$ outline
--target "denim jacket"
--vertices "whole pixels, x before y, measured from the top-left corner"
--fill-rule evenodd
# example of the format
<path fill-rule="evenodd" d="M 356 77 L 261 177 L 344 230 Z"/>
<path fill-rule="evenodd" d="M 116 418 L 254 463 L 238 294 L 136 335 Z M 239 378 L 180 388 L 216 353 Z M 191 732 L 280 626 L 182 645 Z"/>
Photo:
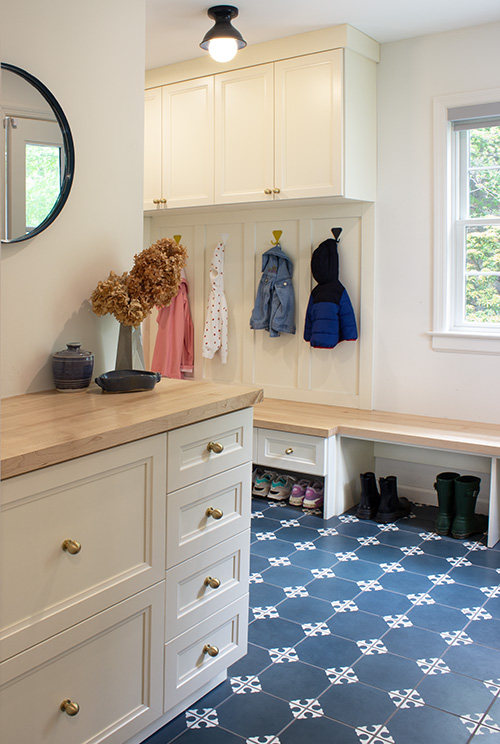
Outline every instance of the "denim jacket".
<path fill-rule="evenodd" d="M 268 330 L 271 337 L 275 337 L 283 333 L 295 334 L 295 301 L 292 280 L 293 264 L 283 251 L 278 243 L 262 255 L 262 274 L 257 291 L 254 308 L 250 320 L 250 328 Z"/>

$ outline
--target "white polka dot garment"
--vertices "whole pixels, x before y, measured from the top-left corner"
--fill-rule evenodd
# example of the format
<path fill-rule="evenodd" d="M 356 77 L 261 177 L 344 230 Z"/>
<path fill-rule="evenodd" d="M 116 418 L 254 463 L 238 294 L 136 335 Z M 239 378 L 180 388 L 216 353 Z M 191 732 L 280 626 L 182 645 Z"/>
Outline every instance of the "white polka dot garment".
<path fill-rule="evenodd" d="M 220 350 L 220 363 L 227 363 L 228 339 L 228 310 L 224 290 L 223 272 L 224 268 L 224 257 L 225 243 L 223 239 L 215 249 L 212 257 L 210 269 L 211 289 L 207 305 L 203 340 L 202 357 L 212 359 L 216 352 Z"/>

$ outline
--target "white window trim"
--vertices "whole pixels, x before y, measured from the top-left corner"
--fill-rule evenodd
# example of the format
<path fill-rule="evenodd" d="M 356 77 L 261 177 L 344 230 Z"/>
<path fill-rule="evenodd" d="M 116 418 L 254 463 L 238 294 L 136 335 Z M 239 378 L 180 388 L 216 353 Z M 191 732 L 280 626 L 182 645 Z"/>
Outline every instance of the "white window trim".
<path fill-rule="evenodd" d="M 433 329 L 430 333 L 433 350 L 440 351 L 491 354 L 500 354 L 500 331 L 493 331 L 490 327 L 484 330 L 474 329 L 470 331 L 452 330 L 452 313 L 451 309 L 452 295 L 452 264 L 451 257 L 452 243 L 451 234 L 452 228 L 450 199 L 452 174 L 451 125 L 448 121 L 448 109 L 456 107 L 495 102 L 500 100 L 500 88 L 483 91 L 477 91 L 434 98 L 434 280 L 433 303 Z"/>

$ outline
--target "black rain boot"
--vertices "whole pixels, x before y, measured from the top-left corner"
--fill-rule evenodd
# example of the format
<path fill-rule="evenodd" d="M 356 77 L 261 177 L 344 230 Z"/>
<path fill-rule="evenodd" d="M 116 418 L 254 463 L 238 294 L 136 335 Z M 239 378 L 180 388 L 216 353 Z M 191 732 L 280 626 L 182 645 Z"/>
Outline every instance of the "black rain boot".
<path fill-rule="evenodd" d="M 380 506 L 375 518 L 377 522 L 384 523 L 393 522 L 400 518 L 407 516 L 410 512 L 411 504 L 405 497 L 399 498 L 397 492 L 397 480 L 395 476 L 388 476 L 385 478 L 379 478 L 380 493 L 381 497 Z"/>
<path fill-rule="evenodd" d="M 452 537 L 459 539 L 464 539 L 473 534 L 483 532 L 486 527 L 486 519 L 476 516 L 474 512 L 478 494 L 480 489 L 480 478 L 470 475 L 465 475 L 455 479 L 455 503 L 456 513 L 451 526 Z"/>
<path fill-rule="evenodd" d="M 372 472 L 360 473 L 361 487 L 361 496 L 356 515 L 360 519 L 373 519 L 375 516 L 378 510 L 380 502 L 380 495 L 378 491 L 375 474 Z"/>
<path fill-rule="evenodd" d="M 460 473 L 448 472 L 442 472 L 436 476 L 436 480 L 434 487 L 437 493 L 438 501 L 438 514 L 435 525 L 435 530 L 438 535 L 448 535 L 450 531 L 455 513 L 455 480 L 460 477 Z"/>

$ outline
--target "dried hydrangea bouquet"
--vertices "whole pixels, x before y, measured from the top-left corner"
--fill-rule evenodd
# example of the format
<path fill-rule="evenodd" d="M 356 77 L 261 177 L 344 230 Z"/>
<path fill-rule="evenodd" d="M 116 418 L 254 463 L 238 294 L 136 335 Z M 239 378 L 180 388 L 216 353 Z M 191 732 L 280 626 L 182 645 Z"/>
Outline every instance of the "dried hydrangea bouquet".
<path fill-rule="evenodd" d="M 100 316 L 110 313 L 115 316 L 120 325 L 116 364 L 116 369 L 144 369 L 144 360 L 140 325 L 155 306 L 162 307 L 169 305 L 178 292 L 181 279 L 181 271 L 187 260 L 187 252 L 184 246 L 170 238 L 163 238 L 134 256 L 134 264 L 132 270 L 119 275 L 111 271 L 107 279 L 99 282 L 90 299 L 94 313 Z"/>

